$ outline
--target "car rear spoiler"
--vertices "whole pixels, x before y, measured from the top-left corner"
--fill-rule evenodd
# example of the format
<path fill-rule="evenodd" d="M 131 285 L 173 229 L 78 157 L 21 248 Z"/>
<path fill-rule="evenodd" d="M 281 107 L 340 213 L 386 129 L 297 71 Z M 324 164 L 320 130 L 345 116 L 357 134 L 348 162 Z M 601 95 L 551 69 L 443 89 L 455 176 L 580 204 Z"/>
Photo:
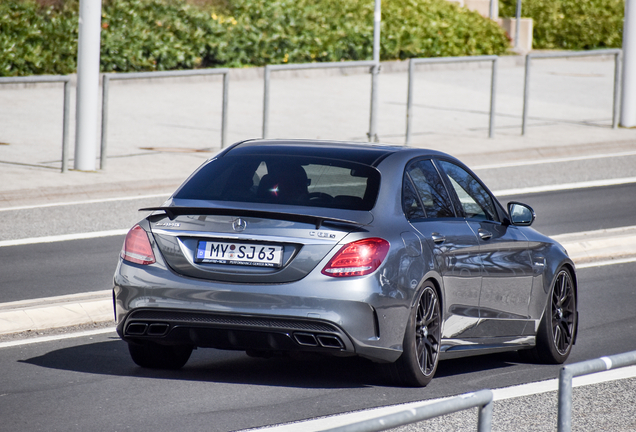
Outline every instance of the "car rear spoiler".
<path fill-rule="evenodd" d="M 167 207 L 151 207 L 138 209 L 141 211 L 164 211 L 170 220 L 174 220 L 177 216 L 184 215 L 223 215 L 249 217 L 262 217 L 272 219 L 314 224 L 319 230 L 324 222 L 328 222 L 359 226 L 366 225 L 363 223 L 345 219 L 323 216 L 278 212 L 259 210 L 236 209 L 226 208 L 195 207 L 175 206 L 169 206 Z"/>

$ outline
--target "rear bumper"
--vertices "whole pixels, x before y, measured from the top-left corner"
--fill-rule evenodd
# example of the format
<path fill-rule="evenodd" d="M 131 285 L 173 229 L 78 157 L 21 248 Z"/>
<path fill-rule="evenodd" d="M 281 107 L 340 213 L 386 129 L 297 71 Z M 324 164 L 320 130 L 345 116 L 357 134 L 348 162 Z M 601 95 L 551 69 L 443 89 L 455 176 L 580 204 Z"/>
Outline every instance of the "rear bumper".
<path fill-rule="evenodd" d="M 347 289 L 343 290 L 343 284 L 323 278 L 313 282 L 310 277 L 294 283 L 265 285 L 217 283 L 182 277 L 162 266 L 141 266 L 121 261 L 115 275 L 114 291 L 118 333 L 125 341 L 135 343 L 153 342 L 167 344 L 184 344 L 200 347 L 252 351 L 312 351 L 335 355 L 357 355 L 381 362 L 395 361 L 400 355 L 403 333 L 398 329 L 386 330 L 380 326 L 379 312 L 384 319 L 389 310 L 396 311 L 401 308 L 383 308 L 384 297 L 377 292 L 374 278 L 359 278 L 348 282 Z"/>
<path fill-rule="evenodd" d="M 274 351 L 306 351 L 325 352 L 330 354 L 355 355 L 355 349 L 353 343 L 343 330 L 337 326 L 324 321 L 261 316 L 252 316 L 181 310 L 139 308 L 129 313 L 118 325 L 117 330 L 122 339 L 132 342 L 150 341 L 167 344 L 186 344 L 194 346 L 233 350 Z"/>

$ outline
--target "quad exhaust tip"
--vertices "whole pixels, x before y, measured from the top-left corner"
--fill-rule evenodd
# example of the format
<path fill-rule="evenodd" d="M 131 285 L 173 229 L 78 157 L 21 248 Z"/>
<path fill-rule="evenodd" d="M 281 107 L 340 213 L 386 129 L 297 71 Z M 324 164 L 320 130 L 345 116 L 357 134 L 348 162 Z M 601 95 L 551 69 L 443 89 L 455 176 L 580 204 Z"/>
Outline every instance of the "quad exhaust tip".
<path fill-rule="evenodd" d="M 294 333 L 294 338 L 297 343 L 302 346 L 315 347 L 320 347 L 334 349 L 344 349 L 344 345 L 340 339 L 336 336 L 328 335 L 316 335 L 309 333 Z"/>
<path fill-rule="evenodd" d="M 170 331 L 170 326 L 165 323 L 153 323 L 149 324 L 145 323 L 132 323 L 127 326 L 126 331 L 126 335 L 137 336 L 150 336 L 157 337 L 166 335 Z"/>

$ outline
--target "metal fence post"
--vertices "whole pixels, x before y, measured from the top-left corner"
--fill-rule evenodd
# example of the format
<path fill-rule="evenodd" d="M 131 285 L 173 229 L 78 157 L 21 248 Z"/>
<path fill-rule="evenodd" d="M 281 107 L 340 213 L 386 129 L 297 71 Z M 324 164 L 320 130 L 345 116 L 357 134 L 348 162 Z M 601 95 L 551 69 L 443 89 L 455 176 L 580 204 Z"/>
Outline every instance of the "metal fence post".
<path fill-rule="evenodd" d="M 13 77 L 0 77 L 0 85 L 14 83 L 18 84 L 23 83 L 58 83 L 60 82 L 64 84 L 63 93 L 63 119 L 62 142 L 62 151 L 61 172 L 65 173 L 68 169 L 67 165 L 68 159 L 69 121 L 70 123 L 70 77 L 66 75 L 57 75 L 53 76 L 45 75 L 33 75 L 35 76 Z"/>
<path fill-rule="evenodd" d="M 62 163 L 61 172 L 65 174 L 68 170 L 68 154 L 69 134 L 70 112 L 70 78 L 64 82 L 63 126 L 62 149 Z"/>
<path fill-rule="evenodd" d="M 227 143 L 227 135 L 228 107 L 229 85 L 229 72 L 223 73 L 223 90 L 222 113 L 221 140 L 221 148 L 225 147 Z"/>
<path fill-rule="evenodd" d="M 407 97 L 406 130 L 405 145 L 409 145 L 411 140 L 412 132 L 413 105 L 414 95 L 414 69 L 416 64 L 431 64 L 454 63 L 465 63 L 484 62 L 488 61 L 492 62 L 491 81 L 490 107 L 489 130 L 489 137 L 494 137 L 496 99 L 498 56 L 490 55 L 484 56 L 472 56 L 450 57 L 426 58 L 413 58 L 409 60 L 408 84 Z"/>
<path fill-rule="evenodd" d="M 521 22 L 522 0 L 517 0 L 516 7 L 516 14 L 515 35 L 515 39 L 514 48 L 517 49 L 519 48 L 520 23 Z"/>
<path fill-rule="evenodd" d="M 223 75 L 223 91 L 221 137 L 221 147 L 222 149 L 226 141 L 228 112 L 227 113 L 228 100 L 229 78 L 229 68 L 199 69 L 179 71 L 132 72 L 130 73 L 115 73 L 103 74 L 102 87 L 102 113 L 100 153 L 100 169 L 106 168 L 107 146 L 108 111 L 109 97 L 109 84 L 111 80 L 152 79 L 174 77 L 183 77 L 209 75 Z"/>
<path fill-rule="evenodd" d="M 378 92 L 378 77 L 380 70 L 380 42 L 381 20 L 381 0 L 375 0 L 374 7 L 374 20 L 373 43 L 373 57 L 374 65 L 371 72 L 371 90 L 370 113 L 370 122 L 368 136 L 369 142 L 378 142 L 377 129 L 377 119 L 378 101 L 379 97 Z"/>
<path fill-rule="evenodd" d="M 497 76 L 498 66 L 498 56 L 493 61 L 492 67 L 491 82 L 491 94 L 490 111 L 489 134 L 489 138 L 494 138 L 495 132 L 496 101 Z"/>
<path fill-rule="evenodd" d="M 616 128 L 617 126 L 619 111 L 618 105 L 620 96 L 621 78 L 620 64 L 622 51 L 619 49 L 603 49 L 605 50 L 583 51 L 557 52 L 549 53 L 530 53 L 526 55 L 525 67 L 524 90 L 522 125 L 522 130 L 521 134 L 525 136 L 528 115 L 529 93 L 529 87 L 531 64 L 531 59 L 565 58 L 580 57 L 590 57 L 607 55 L 611 55 L 615 56 L 615 63 L 613 105 L 612 127 Z"/>
<path fill-rule="evenodd" d="M 414 62 L 411 58 L 409 61 L 408 78 L 407 103 L 407 112 L 406 133 L 406 137 L 405 144 L 407 147 L 410 143 L 411 138 L 412 122 L 413 89 Z"/>
<path fill-rule="evenodd" d="M 479 432 L 489 432 L 492 419 L 492 410 L 493 392 L 490 390 L 481 390 L 479 391 L 458 396 L 448 399 L 398 412 L 325 430 L 324 432 L 372 432 L 381 431 L 437 417 L 472 408 L 480 408 L 478 428 Z"/>
<path fill-rule="evenodd" d="M 490 432 L 492 428 L 492 421 L 493 407 L 494 403 L 492 400 L 486 404 L 479 407 L 478 416 L 478 432 Z"/>
<path fill-rule="evenodd" d="M 107 134 L 108 112 L 109 84 L 109 74 L 103 74 L 102 81 L 102 105 L 101 128 L 100 156 L 100 170 L 104 170 L 106 166 L 107 142 Z"/>
<path fill-rule="evenodd" d="M 614 85 L 613 108 L 613 115 L 612 128 L 615 129 L 618 127 L 620 112 L 620 102 L 621 80 L 621 68 L 622 52 L 617 52 L 615 55 L 615 62 Z"/>
<path fill-rule="evenodd" d="M 636 365 L 636 351 L 632 351 L 621 354 L 576 363 L 562 367 L 559 377 L 558 404 L 558 432 L 570 432 L 572 427 L 572 378 L 576 376 L 581 376 L 632 365 Z"/>
<path fill-rule="evenodd" d="M 530 72 L 531 58 L 530 54 L 527 54 L 525 60 L 524 86 L 523 101 L 522 126 L 521 136 L 525 135 L 526 130 L 527 114 L 528 109 L 529 89 L 529 82 Z"/>
<path fill-rule="evenodd" d="M 264 71 L 264 94 L 263 105 L 262 138 L 265 139 L 268 137 L 268 129 L 269 107 L 269 97 L 270 75 L 270 66 L 266 64 Z"/>
<path fill-rule="evenodd" d="M 315 63 L 293 64 L 266 65 L 264 71 L 264 87 L 263 110 L 263 137 L 264 139 L 269 137 L 269 108 L 270 94 L 271 72 L 275 71 L 290 70 L 326 69 L 348 68 L 359 67 L 373 67 L 377 64 L 373 61 L 350 61 L 346 62 L 335 62 Z"/>

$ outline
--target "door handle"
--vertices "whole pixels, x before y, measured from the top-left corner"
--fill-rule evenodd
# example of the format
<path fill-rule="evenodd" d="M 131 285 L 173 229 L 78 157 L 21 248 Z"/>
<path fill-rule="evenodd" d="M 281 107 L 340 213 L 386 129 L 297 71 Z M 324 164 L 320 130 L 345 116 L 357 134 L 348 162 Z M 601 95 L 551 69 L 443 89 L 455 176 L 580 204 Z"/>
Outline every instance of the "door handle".
<path fill-rule="evenodd" d="M 492 236 L 493 234 L 490 232 L 483 229 L 479 229 L 478 231 L 479 237 L 483 240 L 489 240 Z"/>
<path fill-rule="evenodd" d="M 439 244 L 443 243 L 445 241 L 445 237 L 444 236 L 439 234 L 440 233 L 433 233 L 432 232 L 431 237 L 434 243 Z"/>

